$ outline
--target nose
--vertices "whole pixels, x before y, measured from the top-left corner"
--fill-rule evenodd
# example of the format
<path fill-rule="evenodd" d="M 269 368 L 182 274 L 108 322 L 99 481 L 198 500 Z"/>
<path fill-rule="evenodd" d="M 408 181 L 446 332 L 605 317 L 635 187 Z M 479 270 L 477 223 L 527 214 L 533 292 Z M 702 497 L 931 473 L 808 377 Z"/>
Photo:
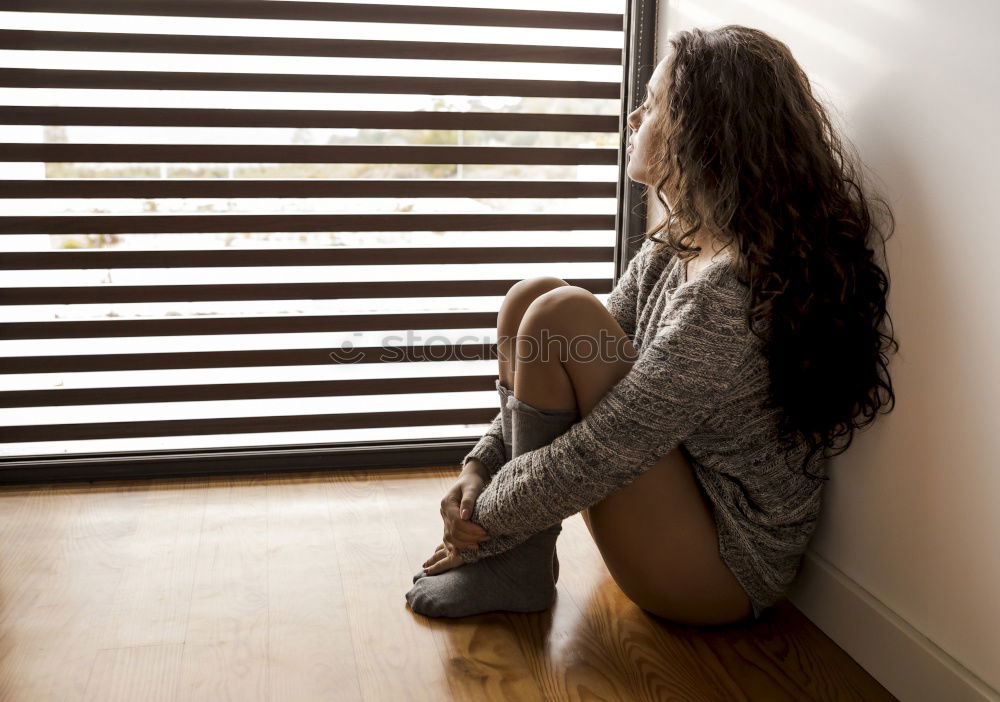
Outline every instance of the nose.
<path fill-rule="evenodd" d="M 628 124 L 633 131 L 638 130 L 640 122 L 641 107 L 633 111 L 629 114 L 627 120 Z"/>

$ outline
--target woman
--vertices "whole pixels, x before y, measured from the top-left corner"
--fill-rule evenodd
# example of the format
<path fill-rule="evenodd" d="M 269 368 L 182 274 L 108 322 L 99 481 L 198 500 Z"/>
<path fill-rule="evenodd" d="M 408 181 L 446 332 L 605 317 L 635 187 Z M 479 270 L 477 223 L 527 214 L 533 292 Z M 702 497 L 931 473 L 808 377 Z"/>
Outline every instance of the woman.
<path fill-rule="evenodd" d="M 858 168 L 850 159 L 787 46 L 758 30 L 731 24 L 713 31 L 679 32 L 649 81 L 646 102 L 627 117 L 631 131 L 628 176 L 648 186 L 667 210 L 664 220 L 653 227 L 604 306 L 589 292 L 549 276 L 522 280 L 508 291 L 498 317 L 500 415 L 463 462 L 463 474 L 441 504 L 445 538 L 405 597 L 415 611 L 431 616 L 462 616 L 496 610 L 537 612 L 552 605 L 558 571 L 555 544 L 563 519 L 580 511 L 615 581 L 629 598 L 649 613 L 686 624 L 715 625 L 756 618 L 782 597 L 795 576 L 819 515 L 827 459 L 849 447 L 855 430 L 866 426 L 894 398 L 885 351 L 899 344 L 883 331 L 889 278 L 876 262 L 871 242 L 886 239 L 874 222 Z M 578 344 L 553 344 L 551 339 L 602 340 L 599 359 L 577 357 Z"/>

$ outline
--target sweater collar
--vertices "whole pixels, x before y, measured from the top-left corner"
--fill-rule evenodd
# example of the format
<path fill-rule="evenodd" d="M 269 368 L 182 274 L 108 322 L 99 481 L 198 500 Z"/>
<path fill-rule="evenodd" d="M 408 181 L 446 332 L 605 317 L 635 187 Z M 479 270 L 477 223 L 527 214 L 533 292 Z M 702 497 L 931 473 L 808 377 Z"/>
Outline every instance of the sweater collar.
<path fill-rule="evenodd" d="M 704 280 L 719 284 L 728 276 L 735 272 L 734 259 L 732 252 L 726 251 L 723 256 L 709 263 L 694 280 Z M 686 264 L 678 260 L 677 262 L 680 267 L 680 281 L 682 285 L 688 282 Z"/>

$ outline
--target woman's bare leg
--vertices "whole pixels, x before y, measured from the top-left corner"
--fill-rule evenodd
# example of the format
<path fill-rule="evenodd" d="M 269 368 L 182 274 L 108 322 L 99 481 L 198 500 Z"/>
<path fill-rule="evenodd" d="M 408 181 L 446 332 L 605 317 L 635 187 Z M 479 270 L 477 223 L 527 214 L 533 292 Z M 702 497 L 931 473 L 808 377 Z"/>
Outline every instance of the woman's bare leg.
<path fill-rule="evenodd" d="M 499 310 L 497 327 L 498 343 L 499 378 L 502 384 L 509 389 L 514 388 L 514 341 L 525 311 L 537 297 L 555 288 L 570 285 L 565 281 L 556 277 L 542 276 L 522 280 L 513 285 L 507 292 Z"/>
<path fill-rule="evenodd" d="M 718 536 L 711 508 L 699 490 L 687 459 L 679 448 L 656 462 L 634 481 L 581 513 L 614 580 L 628 597 L 647 612 L 679 622 L 700 625 L 724 624 L 744 619 L 752 613 L 748 596 L 719 555 Z M 637 354 L 621 327 L 599 300 L 582 287 L 560 285 L 538 296 L 525 308 L 517 332 L 519 345 L 531 347 L 528 337 L 541 338 L 543 331 L 569 339 L 585 335 L 599 340 L 601 332 L 620 341 L 613 347 L 624 351 L 623 358 L 582 360 L 550 352 L 546 360 L 536 354 L 518 359 L 512 387 L 517 398 L 542 409 L 566 409 L 576 406 L 585 417 L 604 394 L 628 372 Z"/>

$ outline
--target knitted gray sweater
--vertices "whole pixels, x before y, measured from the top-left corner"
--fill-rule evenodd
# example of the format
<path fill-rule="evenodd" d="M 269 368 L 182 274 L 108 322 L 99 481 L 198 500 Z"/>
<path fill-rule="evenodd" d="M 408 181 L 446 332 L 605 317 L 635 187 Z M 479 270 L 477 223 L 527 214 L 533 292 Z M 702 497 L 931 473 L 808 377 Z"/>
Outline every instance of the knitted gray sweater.
<path fill-rule="evenodd" d="M 802 555 L 816 525 L 824 482 L 804 476 L 800 470 L 806 447 L 803 443 L 790 453 L 777 444 L 777 411 L 763 408 L 770 380 L 761 340 L 751 333 L 745 318 L 750 289 L 737 280 L 731 256 L 711 262 L 694 281 L 687 281 L 684 263 L 668 252 L 654 253 L 654 241 L 646 239 L 611 293 L 606 305 L 640 353 L 628 373 L 601 398 L 592 411 L 547 445 L 504 462 L 500 413 L 463 463 L 476 456 L 491 474 L 470 518 L 489 532 L 492 540 L 458 553 L 468 563 L 511 549 L 529 537 L 598 502 L 624 486 L 681 443 L 696 478 L 713 509 L 719 536 L 720 555 L 749 595 L 755 618 L 781 598 L 797 573 Z M 826 462 L 818 453 L 807 466 L 811 475 L 825 475 Z"/>

